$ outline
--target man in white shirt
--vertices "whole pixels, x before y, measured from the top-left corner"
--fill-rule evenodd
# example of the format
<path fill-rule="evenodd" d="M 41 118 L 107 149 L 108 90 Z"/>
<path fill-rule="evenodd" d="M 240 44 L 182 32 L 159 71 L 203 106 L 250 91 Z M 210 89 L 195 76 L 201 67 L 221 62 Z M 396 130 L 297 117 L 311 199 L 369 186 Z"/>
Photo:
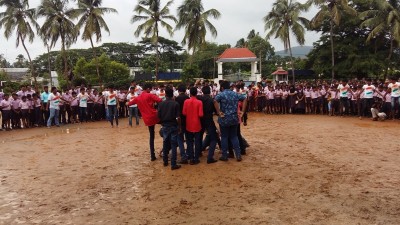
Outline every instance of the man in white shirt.
<path fill-rule="evenodd" d="M 367 79 L 367 84 L 365 84 L 362 88 L 362 92 L 364 95 L 363 104 L 362 115 L 372 117 L 371 110 L 370 110 L 374 102 L 374 98 L 373 100 L 375 90 L 376 88 L 375 86 L 371 84 L 371 79 Z"/>
<path fill-rule="evenodd" d="M 400 82 L 397 82 L 395 77 L 392 77 L 391 79 L 391 83 L 389 83 L 388 88 L 389 89 L 388 92 L 390 92 L 391 96 L 391 98 L 392 118 L 396 118 L 396 114 L 399 118 L 400 111 L 399 113 L 400 95 Z M 396 113 L 397 111 L 397 114 Z"/>
<path fill-rule="evenodd" d="M 347 82 L 349 81 L 347 79 L 343 79 L 345 80 L 342 80 L 341 84 L 339 84 L 337 88 L 337 92 L 339 92 L 340 101 L 340 105 L 339 109 L 340 113 L 341 116 L 345 115 L 349 113 L 349 101 L 348 94 L 351 93 L 351 89 Z M 344 112 L 343 110 L 344 107 Z"/>

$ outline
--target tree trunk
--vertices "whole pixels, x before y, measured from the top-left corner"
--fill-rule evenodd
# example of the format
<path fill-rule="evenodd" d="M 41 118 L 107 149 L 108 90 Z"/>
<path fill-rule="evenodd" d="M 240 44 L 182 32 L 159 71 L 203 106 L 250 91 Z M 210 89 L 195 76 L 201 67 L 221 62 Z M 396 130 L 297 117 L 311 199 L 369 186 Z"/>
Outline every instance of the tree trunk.
<path fill-rule="evenodd" d="M 291 64 L 292 68 L 293 84 L 295 84 L 295 72 L 294 63 L 292 55 L 292 51 L 291 47 L 290 36 L 288 36 L 288 42 L 290 57 Z"/>
<path fill-rule="evenodd" d="M 335 63 L 334 46 L 333 33 L 333 28 L 334 24 L 333 20 L 331 20 L 330 25 L 330 33 L 331 49 L 331 55 L 332 59 L 331 57 L 332 66 L 331 70 L 332 82 L 335 78 L 335 73 L 334 69 Z"/>
<path fill-rule="evenodd" d="M 159 45 L 159 36 L 158 27 L 158 23 L 155 24 L 156 28 L 155 26 L 156 32 L 156 38 L 155 42 L 156 46 L 156 61 L 155 76 L 155 80 L 157 83 L 158 79 L 159 65 L 159 63 L 160 57 L 158 45 Z"/>
<path fill-rule="evenodd" d="M 390 50 L 389 54 L 387 58 L 387 64 L 385 70 L 384 77 L 384 81 L 386 80 L 388 73 L 388 72 L 390 65 L 392 55 L 393 51 L 393 48 L 394 40 L 391 34 L 390 36 L 391 40 L 390 45 Z"/>
<path fill-rule="evenodd" d="M 68 73 L 68 65 L 66 53 L 65 46 L 65 37 L 62 31 L 61 34 L 61 42 L 62 40 L 61 53 L 63 58 L 64 68 L 64 78 L 66 79 L 67 85 L 68 87 L 70 84 Z"/>
<path fill-rule="evenodd" d="M 262 63 L 263 55 L 262 57 L 262 52 L 260 49 L 260 68 L 259 72 L 261 76 L 262 79 Z"/>
<path fill-rule="evenodd" d="M 19 36 L 19 37 L 24 48 L 27 54 L 30 65 L 31 75 L 32 78 L 33 76 L 34 80 L 35 91 L 38 91 L 36 76 L 34 72 L 34 68 L 33 63 L 31 59 L 31 57 L 28 50 L 25 45 L 24 40 L 21 35 L 20 33 Z"/>
<path fill-rule="evenodd" d="M 98 59 L 96 55 L 96 51 L 94 47 L 93 41 L 91 35 L 90 37 L 90 41 L 93 52 L 93 56 L 95 60 L 96 65 L 96 69 L 97 75 L 99 79 L 100 90 L 101 89 L 103 89 L 103 82 L 100 76 L 99 67 Z"/>
<path fill-rule="evenodd" d="M 51 67 L 50 52 L 50 48 L 48 44 L 46 43 L 47 50 L 48 54 L 48 65 L 50 80 L 50 87 L 54 86 L 53 85 L 51 73 Z"/>

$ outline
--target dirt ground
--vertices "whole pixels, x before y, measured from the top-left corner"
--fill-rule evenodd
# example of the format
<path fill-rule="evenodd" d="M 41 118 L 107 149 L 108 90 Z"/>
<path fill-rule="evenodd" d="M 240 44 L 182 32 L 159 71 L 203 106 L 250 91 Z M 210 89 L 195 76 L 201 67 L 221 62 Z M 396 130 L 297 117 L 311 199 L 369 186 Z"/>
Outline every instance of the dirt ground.
<path fill-rule="evenodd" d="M 207 165 L 203 156 L 199 165 L 184 165 L 180 170 L 172 171 L 163 167 L 161 159 L 150 163 L 148 148 L 148 132 L 146 126 L 128 128 L 126 119 L 121 120 L 122 126 L 113 129 L 105 122 L 71 125 L 49 129 L 42 128 L 4 132 L 0 132 L 0 224 L 211 224 L 396 224 L 400 224 L 400 148 L 399 133 L 400 123 L 396 121 L 375 122 L 353 118 L 342 118 L 322 116 L 305 116 L 250 114 L 248 126 L 241 130 L 251 146 L 242 163 L 235 160 Z M 157 150 L 161 149 L 161 139 L 157 134 L 156 141 Z"/>

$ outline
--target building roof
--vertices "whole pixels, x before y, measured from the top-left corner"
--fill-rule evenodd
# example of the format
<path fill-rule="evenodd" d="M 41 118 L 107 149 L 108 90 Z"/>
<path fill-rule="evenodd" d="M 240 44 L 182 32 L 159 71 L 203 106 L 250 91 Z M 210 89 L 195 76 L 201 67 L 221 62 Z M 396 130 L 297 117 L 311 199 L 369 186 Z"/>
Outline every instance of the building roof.
<path fill-rule="evenodd" d="M 256 55 L 247 48 L 228 48 L 219 56 L 217 62 L 254 62 L 259 60 Z"/>
<path fill-rule="evenodd" d="M 272 75 L 288 75 L 288 72 L 283 69 L 282 67 L 278 67 L 278 68 L 274 73 L 273 71 Z"/>
<path fill-rule="evenodd" d="M 0 68 L 0 71 L 2 71 L 6 73 L 12 81 L 20 81 L 26 79 L 29 75 L 29 68 Z"/>

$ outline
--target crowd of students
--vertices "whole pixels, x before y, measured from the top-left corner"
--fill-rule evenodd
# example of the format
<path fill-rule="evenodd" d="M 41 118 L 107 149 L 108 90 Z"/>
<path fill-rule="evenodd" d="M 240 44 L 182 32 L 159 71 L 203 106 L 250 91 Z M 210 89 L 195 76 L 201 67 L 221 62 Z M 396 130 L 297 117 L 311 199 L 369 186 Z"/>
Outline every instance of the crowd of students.
<path fill-rule="evenodd" d="M 235 86 L 234 90 L 246 96 L 249 102 L 247 111 L 263 112 L 269 114 L 312 114 L 349 116 L 370 117 L 374 120 L 381 119 L 393 119 L 400 118 L 399 110 L 400 82 L 394 77 L 385 82 L 377 80 L 343 80 L 335 82 L 299 82 L 295 85 L 282 84 L 274 85 L 262 82 L 245 86 L 243 82 L 230 83 Z M 22 86 L 20 90 L 11 94 L 0 92 L 0 108 L 2 116 L 2 129 L 7 130 L 43 126 L 47 126 L 72 123 L 105 120 L 115 121 L 115 125 L 119 125 L 118 117 L 129 117 L 129 125 L 132 126 L 134 118 L 135 125 L 139 124 L 140 112 L 136 105 L 128 106 L 124 104 L 142 93 L 142 87 L 133 81 L 130 89 L 125 91 L 117 91 L 110 87 L 102 92 L 92 88 L 78 87 L 74 89 L 67 89 L 61 92 L 54 88 L 49 93 L 48 86 L 43 87 L 43 92 L 35 92 L 31 86 Z M 187 95 L 190 95 L 189 90 L 191 86 L 197 87 L 198 95 L 202 96 L 202 86 L 209 86 L 211 91 L 210 95 L 214 98 L 219 92 L 219 84 L 205 82 L 197 83 L 190 86 L 185 86 Z M 151 93 L 165 99 L 165 86 L 161 85 L 152 88 Z M 174 98 L 179 95 L 177 87 L 173 87 Z M 49 118 L 52 118 L 49 124 Z M 51 110 L 55 108 L 59 110 Z"/>
<path fill-rule="evenodd" d="M 386 81 L 383 81 L 367 79 L 363 80 L 350 80 L 344 79 L 340 81 L 330 82 L 300 82 L 295 85 L 267 85 L 263 86 L 261 82 L 245 90 L 249 96 L 249 111 L 255 111 L 264 112 L 268 114 L 317 114 L 333 116 L 358 116 L 360 119 L 364 117 L 371 118 L 375 121 L 379 119 L 400 119 L 399 109 L 400 83 L 397 78 L 393 77 Z"/>

